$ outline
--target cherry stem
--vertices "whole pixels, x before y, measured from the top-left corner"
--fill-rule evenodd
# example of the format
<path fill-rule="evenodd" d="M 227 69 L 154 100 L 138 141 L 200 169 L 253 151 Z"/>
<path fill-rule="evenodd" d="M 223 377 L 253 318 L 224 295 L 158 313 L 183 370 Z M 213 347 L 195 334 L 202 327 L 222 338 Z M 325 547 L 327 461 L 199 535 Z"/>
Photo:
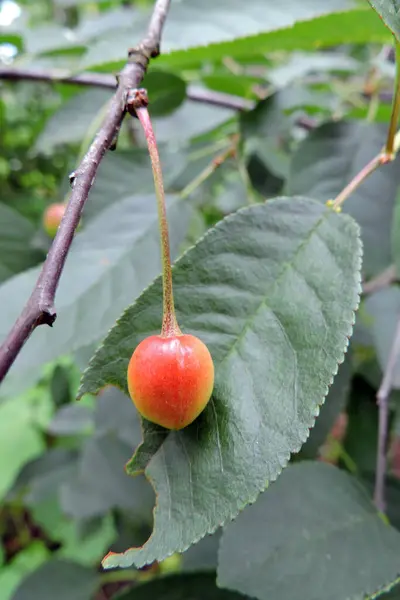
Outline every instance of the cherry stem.
<path fill-rule="evenodd" d="M 136 114 L 143 128 L 146 139 L 151 160 L 156 193 L 159 225 L 160 232 L 163 288 L 163 319 L 162 323 L 161 336 L 165 337 L 169 337 L 182 334 L 176 318 L 174 302 L 169 236 L 163 180 L 160 159 L 154 132 L 147 107 L 142 105 L 136 108 Z"/>

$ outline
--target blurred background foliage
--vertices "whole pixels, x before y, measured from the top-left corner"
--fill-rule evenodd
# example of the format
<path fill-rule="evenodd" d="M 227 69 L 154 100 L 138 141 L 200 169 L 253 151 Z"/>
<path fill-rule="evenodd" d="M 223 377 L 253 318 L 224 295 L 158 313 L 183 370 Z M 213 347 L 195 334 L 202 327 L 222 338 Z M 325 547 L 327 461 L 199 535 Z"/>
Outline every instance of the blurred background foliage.
<path fill-rule="evenodd" d="M 83 228 L 77 235 L 57 294 L 58 320 L 53 330 L 40 328 L 30 340 L 0 390 L 0 600 L 105 600 L 123 592 L 122 598 L 189 597 L 165 594 L 161 586 L 129 595 L 130 587 L 150 582 L 161 573 L 190 572 L 179 584 L 172 577 L 170 589 L 201 598 L 236 598 L 236 593 L 217 591 L 214 577 L 192 573 L 216 570 L 219 532 L 204 540 L 185 553 L 139 571 L 100 572 L 99 563 L 106 552 L 144 543 L 151 531 L 154 493 L 144 477 L 129 479 L 122 468 L 141 439 L 140 425 L 129 399 L 113 388 L 75 404 L 79 377 L 94 349 L 122 311 L 160 271 L 156 211 L 138 214 L 138 206 L 152 202 L 152 175 L 143 138 L 134 119 L 125 120 L 116 152 L 106 155 L 83 215 Z M 161 49 L 167 53 L 152 63 L 144 84 L 149 91 L 170 201 L 170 225 L 174 257 L 220 219 L 241 207 L 283 193 L 302 194 L 326 200 L 334 196 L 383 145 L 390 112 L 395 69 L 389 33 L 366 2 L 357 6 L 338 0 L 301 14 L 297 0 L 289 1 L 285 15 L 257 20 L 263 0 L 210 2 L 174 2 Z M 28 296 L 50 243 L 42 228 L 42 214 L 48 204 L 68 199 L 68 178 L 96 132 L 112 90 L 57 82 L 7 81 L 4 74 L 11 67 L 67 73 L 86 71 L 115 74 L 124 63 L 126 50 L 142 37 L 147 23 L 151 0 L 122 1 L 52 0 L 0 0 L 0 130 L 0 336 L 5 335 Z M 399 161 L 374 174 L 344 206 L 361 223 L 365 248 L 364 276 L 367 281 L 350 353 L 340 370 L 310 438 L 296 459 L 315 458 L 332 462 L 360 477 L 370 489 L 374 477 L 377 437 L 376 391 L 386 364 L 400 307 L 396 273 L 400 267 Z M 390 468 L 388 514 L 392 524 L 399 528 L 400 460 L 398 390 L 391 396 Z M 400 364 L 395 385 L 400 389 Z"/>

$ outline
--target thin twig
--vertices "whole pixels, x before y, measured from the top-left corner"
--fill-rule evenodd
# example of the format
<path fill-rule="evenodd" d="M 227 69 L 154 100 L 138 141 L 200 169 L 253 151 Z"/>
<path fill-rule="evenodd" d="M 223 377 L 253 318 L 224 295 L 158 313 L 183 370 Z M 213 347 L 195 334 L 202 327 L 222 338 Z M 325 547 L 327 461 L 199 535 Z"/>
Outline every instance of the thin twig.
<path fill-rule="evenodd" d="M 4 66 L 0 66 L 0 80 L 23 81 L 32 81 L 50 83 L 65 83 L 83 86 L 110 89 L 116 89 L 116 81 L 113 75 L 102 73 L 95 73 L 87 72 L 71 76 L 68 70 L 52 69 L 46 69 L 34 67 Z M 249 110 L 255 107 L 255 102 L 236 96 L 220 92 L 204 89 L 193 85 L 189 85 L 187 91 L 187 98 L 193 101 L 228 108 L 240 111 Z"/>
<path fill-rule="evenodd" d="M 397 280 L 397 274 L 395 265 L 391 265 L 375 277 L 363 283 L 362 288 L 362 292 L 366 295 L 374 293 L 388 286 L 393 283 Z"/>
<path fill-rule="evenodd" d="M 363 168 L 350 182 L 340 193 L 335 199 L 332 204 L 333 208 L 336 209 L 340 208 L 341 204 L 372 174 L 377 168 L 389 161 L 384 153 L 380 153 L 372 159 Z"/>
<path fill-rule="evenodd" d="M 385 150 L 387 155 L 395 155 L 395 137 L 399 119 L 400 109 L 400 44 L 395 40 L 396 66 L 396 72 L 391 114 L 386 145 Z"/>
<path fill-rule="evenodd" d="M 120 73 L 117 91 L 112 99 L 106 116 L 98 133 L 74 175 L 71 195 L 65 213 L 33 291 L 27 303 L 0 349 L 0 382 L 2 381 L 28 338 L 36 327 L 42 324 L 52 325 L 56 317 L 54 303 L 55 295 L 59 281 L 74 234 L 80 220 L 82 210 L 94 181 L 98 166 L 105 153 L 114 142 L 126 112 L 126 100 L 129 90 L 139 86 L 144 77 L 150 58 L 158 56 L 161 35 L 171 0 L 157 0 L 154 7 L 147 34 L 140 44 L 128 51 L 128 62 Z"/>
<path fill-rule="evenodd" d="M 399 317 L 389 357 L 380 387 L 377 393 L 377 399 L 379 414 L 379 424 L 376 474 L 374 498 L 375 504 L 380 512 L 385 512 L 385 478 L 387 458 L 386 454 L 387 446 L 388 420 L 389 407 L 388 409 L 389 396 L 392 390 L 397 362 L 400 355 L 400 319 Z"/>

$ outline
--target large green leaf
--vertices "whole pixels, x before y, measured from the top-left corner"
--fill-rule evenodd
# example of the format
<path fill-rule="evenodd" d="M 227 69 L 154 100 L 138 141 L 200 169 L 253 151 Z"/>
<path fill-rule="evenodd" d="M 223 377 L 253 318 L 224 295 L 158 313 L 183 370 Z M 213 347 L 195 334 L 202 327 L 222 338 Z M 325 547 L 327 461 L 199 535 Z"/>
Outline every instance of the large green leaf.
<path fill-rule="evenodd" d="M 277 598 L 281 600 L 333 600 L 344 599 L 361 600 L 396 581 L 399 572 L 400 534 L 379 517 L 366 492 L 355 479 L 344 472 L 323 463 L 305 462 L 288 468 L 277 482 L 261 496 L 255 505 L 248 508 L 223 533 L 219 555 L 218 584 L 262 600 Z"/>
<path fill-rule="evenodd" d="M 154 485 L 158 498 L 154 514 L 154 533 L 142 549 L 129 549 L 125 554 L 110 556 L 105 562 L 105 567 L 142 565 L 186 548 L 236 515 L 243 506 L 253 501 L 270 480 L 275 480 L 293 452 L 298 451 L 305 440 L 347 346 L 359 293 L 360 248 L 357 225 L 348 216 L 340 215 L 312 200 L 296 197 L 278 199 L 242 210 L 223 220 L 177 262 L 174 268 L 175 295 L 179 321 L 184 329 L 200 337 L 208 344 L 215 363 L 216 377 L 213 398 L 200 418 L 187 429 L 172 433 L 144 421 L 144 442 L 128 466 L 130 474 L 143 470 Z M 126 391 L 126 370 L 132 351 L 144 337 L 160 329 L 162 304 L 161 280 L 157 279 L 121 317 L 96 354 L 84 376 L 80 393 L 92 392 L 112 382 Z"/>
<path fill-rule="evenodd" d="M 305 3 L 294 0 L 284 0 L 277 5 L 273 0 L 249 0 L 246 4 L 246 13 L 240 0 L 226 0 L 217 3 L 210 0 L 200 3 L 172 3 L 162 40 L 162 55 L 157 59 L 159 65 L 173 65 L 221 59 L 225 56 L 239 56 L 263 53 L 276 50 L 310 49 L 350 42 L 390 41 L 390 34 L 377 16 L 367 5 L 363 6 L 352 0 L 309 0 Z M 148 15 L 136 19 L 134 25 L 121 30 L 117 37 L 114 31 L 104 35 L 90 47 L 82 62 L 82 67 L 87 68 L 124 61 L 126 56 L 126 50 L 135 40 L 139 41 L 147 24 Z"/>
<path fill-rule="evenodd" d="M 29 377 L 40 376 L 39 366 L 62 355 L 101 339 L 126 305 L 134 299 L 160 270 L 160 255 L 158 225 L 155 196 L 128 196 L 103 211 L 87 225 L 74 241 L 61 279 L 56 299 L 58 317 L 54 328 L 40 327 L 34 334 L 17 359 L 8 377 L 10 384 L 17 378 L 21 385 L 29 381 Z M 39 272 L 35 269 L 12 278 L 0 287 L 0 340 L 4 338 L 30 294 Z M 175 255 L 186 234 L 191 211 L 190 206 L 176 197 L 168 197 L 168 203 L 173 255 Z M 6 393 L 7 385 L 2 385 L 2 393 Z"/>
<path fill-rule="evenodd" d="M 34 599 L 47 600 L 54 600 L 54 598 L 61 600 L 91 600 L 100 583 L 98 574 L 94 569 L 86 568 L 69 561 L 52 559 L 54 560 L 49 561 L 27 577 L 18 588 L 12 598 L 12 600 L 30 600 Z"/>
<path fill-rule="evenodd" d="M 29 221 L 12 208 L 4 204 L 0 203 L 0 282 L 17 273 L 33 266 L 42 258 L 41 252 L 33 250 L 31 243 L 35 233 L 35 228 Z"/>
<path fill-rule="evenodd" d="M 215 580 L 215 573 L 200 573 L 202 574 L 184 575 L 176 575 L 162 578 L 136 587 L 132 590 L 125 592 L 118 596 L 118 600 L 205 600 L 245 600 L 247 598 L 237 593 L 219 589 L 216 585 Z"/>
<path fill-rule="evenodd" d="M 308 194 L 323 201 L 334 198 L 351 180 L 381 149 L 384 144 L 388 126 L 358 122 L 329 122 L 315 129 L 299 147 L 293 158 L 288 185 L 290 193 Z M 390 238 L 392 218 L 397 189 L 400 182 L 398 163 L 396 162 L 372 174 L 344 203 L 343 210 L 350 213 L 361 226 L 364 249 L 364 269 L 367 275 L 375 275 L 391 263 L 391 247 Z"/>
<path fill-rule="evenodd" d="M 400 41 L 400 0 L 369 0 L 371 6 L 375 9 L 389 29 L 393 32 L 397 39 Z"/>

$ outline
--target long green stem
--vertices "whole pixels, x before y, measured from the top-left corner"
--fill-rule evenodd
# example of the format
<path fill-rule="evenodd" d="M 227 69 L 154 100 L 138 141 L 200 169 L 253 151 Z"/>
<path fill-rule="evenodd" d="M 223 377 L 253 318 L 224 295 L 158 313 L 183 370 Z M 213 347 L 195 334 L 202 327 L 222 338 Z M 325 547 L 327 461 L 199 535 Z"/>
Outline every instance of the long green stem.
<path fill-rule="evenodd" d="M 165 197 L 160 159 L 156 141 L 149 113 L 145 106 L 136 109 L 136 113 L 143 128 L 145 135 L 151 160 L 154 179 L 157 202 L 161 247 L 162 270 L 163 284 L 163 317 L 161 335 L 167 337 L 181 334 L 176 317 L 174 303 L 172 275 L 169 238 L 168 225 L 166 212 Z"/>
<path fill-rule="evenodd" d="M 388 134 L 385 151 L 387 155 L 392 156 L 395 154 L 394 142 L 400 113 L 400 45 L 397 39 L 395 43 L 396 55 L 396 70 L 395 85 L 392 108 L 391 118 L 389 126 Z"/>

